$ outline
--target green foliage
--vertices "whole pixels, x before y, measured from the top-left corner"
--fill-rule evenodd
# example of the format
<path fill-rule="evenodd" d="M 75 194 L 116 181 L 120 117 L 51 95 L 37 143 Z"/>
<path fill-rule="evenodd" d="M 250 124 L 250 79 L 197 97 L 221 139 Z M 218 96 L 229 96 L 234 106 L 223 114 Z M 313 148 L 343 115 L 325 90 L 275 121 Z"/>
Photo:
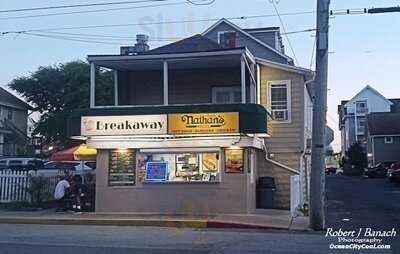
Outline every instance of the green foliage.
<path fill-rule="evenodd" d="M 363 149 L 359 143 L 354 143 L 354 144 L 350 146 L 346 153 L 346 157 L 344 161 L 343 162 L 351 165 L 358 170 L 362 171 L 365 167 L 367 167 L 368 162 L 367 160 L 367 156 Z"/>
<path fill-rule="evenodd" d="M 9 87 L 25 97 L 28 102 L 35 106 L 35 111 L 40 112 L 41 118 L 35 127 L 34 134 L 40 134 L 45 138 L 44 143 L 56 143 L 62 145 L 68 144 L 68 139 L 66 131 L 67 121 L 69 115 L 73 110 L 89 108 L 90 84 L 90 65 L 81 61 L 75 61 L 53 66 L 47 66 L 41 67 L 36 71 L 28 76 L 16 78 L 9 83 Z M 111 71 L 103 71 L 97 70 L 96 77 L 96 105 L 113 105 L 113 76 Z"/>

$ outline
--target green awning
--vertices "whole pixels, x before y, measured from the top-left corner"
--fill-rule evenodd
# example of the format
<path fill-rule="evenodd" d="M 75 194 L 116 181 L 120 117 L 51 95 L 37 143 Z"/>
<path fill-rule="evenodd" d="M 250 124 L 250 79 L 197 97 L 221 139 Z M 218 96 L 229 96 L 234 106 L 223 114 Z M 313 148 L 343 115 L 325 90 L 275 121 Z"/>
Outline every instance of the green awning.
<path fill-rule="evenodd" d="M 259 134 L 264 134 L 268 133 L 267 124 L 268 111 L 261 105 L 257 104 L 216 104 L 208 105 L 190 105 L 168 106 L 134 107 L 123 107 L 101 108 L 89 109 L 76 111 L 71 114 L 68 120 L 67 132 L 69 136 L 80 136 L 81 121 L 81 117 L 86 116 L 108 116 L 131 115 L 146 115 L 161 114 L 184 113 L 205 113 L 228 112 L 239 112 L 239 127 L 240 133 Z"/>

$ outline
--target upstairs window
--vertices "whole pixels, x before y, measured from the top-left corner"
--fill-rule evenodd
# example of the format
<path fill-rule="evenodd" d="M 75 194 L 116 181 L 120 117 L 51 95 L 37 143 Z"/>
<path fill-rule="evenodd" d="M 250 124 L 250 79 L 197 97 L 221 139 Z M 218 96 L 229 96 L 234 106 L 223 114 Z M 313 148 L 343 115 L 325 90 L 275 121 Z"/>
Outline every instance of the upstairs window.
<path fill-rule="evenodd" d="M 212 90 L 212 103 L 217 104 L 226 104 L 241 103 L 241 87 L 237 86 L 220 86 L 218 87 L 213 87 Z"/>
<path fill-rule="evenodd" d="M 226 48 L 235 48 L 237 43 L 237 33 L 234 31 L 220 31 L 222 32 L 218 32 L 218 43 L 222 46 Z"/>
<path fill-rule="evenodd" d="M 8 111 L 7 118 L 8 120 L 12 120 L 13 118 L 13 110 L 12 109 L 8 109 L 7 113 Z"/>
<path fill-rule="evenodd" d="M 365 119 L 363 118 L 358 118 L 357 121 L 357 134 L 364 134 L 365 126 Z"/>
<path fill-rule="evenodd" d="M 273 120 L 277 122 L 290 122 L 291 118 L 291 98 L 290 85 L 290 81 L 268 81 L 269 95 L 269 105 L 271 112 Z"/>
<path fill-rule="evenodd" d="M 357 101 L 356 104 L 356 113 L 359 114 L 364 114 L 368 113 L 368 111 L 367 102 L 365 101 Z"/>
<path fill-rule="evenodd" d="M 384 139 L 384 143 L 387 144 L 392 144 L 393 142 L 393 137 L 389 136 L 386 136 Z"/>

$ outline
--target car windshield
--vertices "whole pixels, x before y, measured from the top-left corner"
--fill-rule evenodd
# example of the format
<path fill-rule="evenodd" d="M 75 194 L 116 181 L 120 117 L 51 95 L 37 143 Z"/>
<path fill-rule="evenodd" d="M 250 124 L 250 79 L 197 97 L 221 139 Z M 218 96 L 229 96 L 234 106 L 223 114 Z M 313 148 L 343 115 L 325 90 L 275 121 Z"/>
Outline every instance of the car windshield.
<path fill-rule="evenodd" d="M 85 162 L 85 165 L 90 168 L 93 169 L 97 168 L 96 167 L 96 162 Z"/>
<path fill-rule="evenodd" d="M 79 165 L 79 163 L 71 162 L 60 162 L 59 166 L 61 166 L 58 168 L 65 170 L 76 170 L 76 168 L 75 167 Z"/>
<path fill-rule="evenodd" d="M 57 162 L 48 162 L 44 164 L 43 168 L 46 169 L 55 169 L 57 166 Z"/>

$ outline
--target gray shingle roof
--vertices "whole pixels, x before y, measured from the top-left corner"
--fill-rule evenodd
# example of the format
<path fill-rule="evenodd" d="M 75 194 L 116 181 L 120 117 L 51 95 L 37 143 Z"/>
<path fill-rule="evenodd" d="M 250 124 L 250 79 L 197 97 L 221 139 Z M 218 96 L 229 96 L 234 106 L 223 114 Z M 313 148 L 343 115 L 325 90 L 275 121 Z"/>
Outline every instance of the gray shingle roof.
<path fill-rule="evenodd" d="M 201 35 L 197 34 L 197 35 L 192 36 L 179 41 L 162 46 L 148 51 L 141 54 L 155 54 L 176 53 L 199 52 L 208 51 L 225 49 L 217 43 Z"/>
<path fill-rule="evenodd" d="M 370 135 L 399 135 L 400 133 L 400 113 L 381 112 L 379 113 L 372 113 L 367 115 L 367 122 L 368 130 Z"/>
<path fill-rule="evenodd" d="M 4 105 L 12 106 L 13 107 L 23 109 L 31 110 L 32 108 L 30 105 L 18 98 L 6 90 L 4 88 L 0 87 L 0 104 L 5 103 Z"/>

